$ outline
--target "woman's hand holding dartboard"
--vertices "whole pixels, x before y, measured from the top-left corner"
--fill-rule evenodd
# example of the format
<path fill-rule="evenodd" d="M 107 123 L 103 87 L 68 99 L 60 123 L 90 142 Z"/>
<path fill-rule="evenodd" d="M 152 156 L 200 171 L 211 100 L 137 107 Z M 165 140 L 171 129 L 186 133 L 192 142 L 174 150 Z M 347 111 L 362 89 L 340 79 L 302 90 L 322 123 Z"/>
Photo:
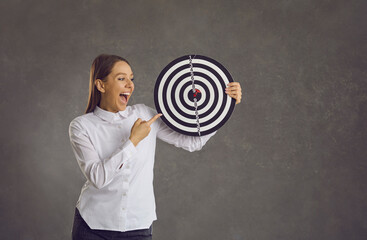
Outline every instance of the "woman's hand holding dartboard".
<path fill-rule="evenodd" d="M 242 98 L 242 92 L 241 87 L 239 82 L 229 82 L 231 83 L 227 84 L 227 87 L 225 91 L 228 95 L 236 100 L 236 104 L 240 103 Z"/>

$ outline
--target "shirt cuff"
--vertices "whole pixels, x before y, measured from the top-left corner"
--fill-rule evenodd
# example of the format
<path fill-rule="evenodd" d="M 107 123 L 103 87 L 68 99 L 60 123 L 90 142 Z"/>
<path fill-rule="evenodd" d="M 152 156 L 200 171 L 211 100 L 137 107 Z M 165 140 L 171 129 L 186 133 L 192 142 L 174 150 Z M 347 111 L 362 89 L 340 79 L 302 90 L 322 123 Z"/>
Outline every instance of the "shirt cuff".
<path fill-rule="evenodd" d="M 131 159 L 137 152 L 137 150 L 135 146 L 131 141 L 130 139 L 127 139 L 120 148 L 121 151 L 122 149 L 122 155 L 120 164 L 118 166 L 117 170 L 121 170 L 123 165 L 128 164 L 131 160 Z"/>

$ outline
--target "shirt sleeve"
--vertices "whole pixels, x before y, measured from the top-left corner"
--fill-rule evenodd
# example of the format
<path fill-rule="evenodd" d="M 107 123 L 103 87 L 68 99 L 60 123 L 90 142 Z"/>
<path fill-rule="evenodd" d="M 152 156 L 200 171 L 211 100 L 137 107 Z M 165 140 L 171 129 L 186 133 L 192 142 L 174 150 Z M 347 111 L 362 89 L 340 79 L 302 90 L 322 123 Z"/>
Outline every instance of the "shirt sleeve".
<path fill-rule="evenodd" d="M 120 146 L 108 157 L 101 160 L 91 141 L 85 129 L 80 121 L 72 120 L 69 126 L 69 135 L 72 148 L 79 166 L 84 175 L 88 180 L 91 183 L 98 189 L 102 188 L 111 182 L 114 177 L 118 172 L 123 164 L 129 161 L 137 151 L 136 148 L 130 140 L 122 141 Z"/>
<path fill-rule="evenodd" d="M 203 146 L 204 146 L 211 137 L 215 135 L 217 131 L 214 132 L 203 136 L 190 136 L 179 133 L 175 131 L 166 125 L 161 118 L 159 118 L 154 122 L 156 122 L 158 130 L 157 131 L 157 137 L 163 141 L 186 150 L 190 152 L 197 151 L 201 150 Z M 147 106 L 146 106 L 151 116 L 152 117 L 157 114 L 156 110 Z"/>

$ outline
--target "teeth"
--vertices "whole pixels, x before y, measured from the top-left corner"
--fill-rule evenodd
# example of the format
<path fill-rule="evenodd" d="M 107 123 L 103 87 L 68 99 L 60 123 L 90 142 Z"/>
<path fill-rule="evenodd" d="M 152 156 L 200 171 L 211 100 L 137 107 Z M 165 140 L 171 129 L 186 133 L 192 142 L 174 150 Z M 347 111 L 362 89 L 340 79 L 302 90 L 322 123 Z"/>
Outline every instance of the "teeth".
<path fill-rule="evenodd" d="M 122 93 L 119 95 L 130 95 L 130 93 Z"/>

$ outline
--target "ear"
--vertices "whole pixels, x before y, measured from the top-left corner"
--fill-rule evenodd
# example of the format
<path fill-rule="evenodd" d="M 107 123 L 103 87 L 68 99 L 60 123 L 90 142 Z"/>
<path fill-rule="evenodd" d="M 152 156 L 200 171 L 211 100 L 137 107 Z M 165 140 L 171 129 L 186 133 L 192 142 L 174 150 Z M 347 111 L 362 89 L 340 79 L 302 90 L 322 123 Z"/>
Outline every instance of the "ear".
<path fill-rule="evenodd" d="M 96 79 L 95 81 L 95 85 L 98 90 L 103 93 L 105 92 L 105 87 L 104 82 L 100 79 Z"/>

